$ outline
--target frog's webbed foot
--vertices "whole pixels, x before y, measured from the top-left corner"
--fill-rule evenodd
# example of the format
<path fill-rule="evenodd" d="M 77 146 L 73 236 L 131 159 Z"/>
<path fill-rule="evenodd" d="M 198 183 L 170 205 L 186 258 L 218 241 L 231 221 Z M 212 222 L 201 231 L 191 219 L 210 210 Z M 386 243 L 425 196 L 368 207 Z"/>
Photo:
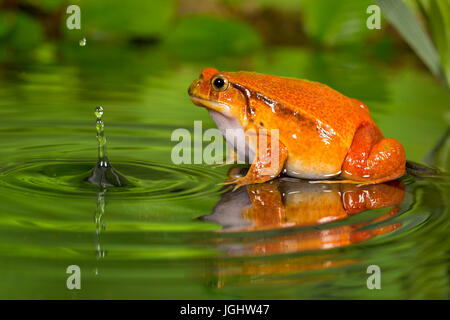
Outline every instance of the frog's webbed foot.
<path fill-rule="evenodd" d="M 233 186 L 232 191 L 235 191 L 241 187 L 248 184 L 240 180 L 244 178 L 239 178 L 241 179 L 227 180 L 224 184 L 224 186 L 229 186 L 234 185 L 234 188 Z"/>
<path fill-rule="evenodd" d="M 235 185 L 232 190 L 233 191 L 237 190 L 238 189 L 243 186 L 252 184 L 257 183 L 262 183 L 267 181 L 271 179 L 270 178 L 263 181 L 259 179 L 254 179 L 247 177 L 247 174 L 246 176 L 233 179 L 228 179 L 224 184 L 225 186 L 230 185 Z"/>
<path fill-rule="evenodd" d="M 239 188 L 243 184 L 239 184 L 239 180 L 246 176 L 242 174 L 242 168 L 236 166 L 231 168 L 230 168 L 227 174 L 228 178 L 227 179 L 223 184 L 223 186 L 228 186 L 227 190 L 233 189 L 231 190 L 234 191 Z M 236 185 L 237 186 L 233 187 L 232 187 L 235 183 Z"/>

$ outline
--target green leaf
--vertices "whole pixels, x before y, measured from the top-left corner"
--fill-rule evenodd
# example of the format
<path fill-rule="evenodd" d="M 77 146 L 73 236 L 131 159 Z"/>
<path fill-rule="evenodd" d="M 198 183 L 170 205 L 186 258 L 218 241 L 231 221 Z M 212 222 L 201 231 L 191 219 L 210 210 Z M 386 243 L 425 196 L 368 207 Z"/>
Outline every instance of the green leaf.
<path fill-rule="evenodd" d="M 367 7 L 372 4 L 370 0 L 349 0 L 345 1 L 323 0 L 304 0 L 302 12 L 305 26 L 306 33 L 318 43 L 326 45 L 334 45 L 343 43 L 356 42 L 360 40 L 371 31 L 366 26 L 366 20 L 368 16 L 366 12 Z"/>
<path fill-rule="evenodd" d="M 450 85 L 450 12 L 450 2 L 446 0 L 436 0 L 430 1 L 420 0 L 420 3 L 424 9 L 424 14 L 426 17 L 430 32 L 439 53 L 443 70 L 445 75 L 447 84 Z"/>
<path fill-rule="evenodd" d="M 423 28 L 418 19 L 410 9 L 403 1 L 381 0 L 377 0 L 382 10 L 382 12 L 388 20 L 397 30 L 435 76 L 442 77 L 443 75 L 439 56 L 433 43 L 428 35 Z"/>
<path fill-rule="evenodd" d="M 172 0 L 162 0 L 140 1 L 131 0 L 127 1 L 119 0 L 81 0 L 79 4 L 81 11 L 81 27 L 82 31 L 99 31 L 109 34 L 123 36 L 138 36 L 142 37 L 160 35 L 165 31 L 175 11 L 175 2 Z"/>
<path fill-rule="evenodd" d="M 10 35 L 10 43 L 17 49 L 21 50 L 25 50 L 33 48 L 42 43 L 43 39 L 43 32 L 40 25 L 37 21 L 25 14 L 21 13 L 17 13 L 15 17 L 15 22 L 12 33 Z"/>
<path fill-rule="evenodd" d="M 211 57 L 234 56 L 244 54 L 258 49 L 261 44 L 260 36 L 251 28 L 242 22 L 235 20 L 229 20 L 204 16 L 192 16 L 181 20 L 171 33 L 167 37 L 165 45 L 172 52 L 180 56 L 193 59 L 199 59 Z"/>
<path fill-rule="evenodd" d="M 2 38 L 6 36 L 11 30 L 12 26 L 12 15 L 8 13 L 2 12 L 0 12 L 0 38 Z"/>

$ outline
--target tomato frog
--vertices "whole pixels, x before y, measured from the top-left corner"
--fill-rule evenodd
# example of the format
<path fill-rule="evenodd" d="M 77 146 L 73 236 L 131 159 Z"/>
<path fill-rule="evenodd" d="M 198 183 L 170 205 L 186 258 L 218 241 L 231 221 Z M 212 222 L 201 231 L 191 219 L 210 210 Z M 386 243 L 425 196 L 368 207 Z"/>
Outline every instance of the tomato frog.
<path fill-rule="evenodd" d="M 251 165 L 245 176 L 231 175 L 228 184 L 236 184 L 236 188 L 246 184 L 262 183 L 277 177 L 280 173 L 303 179 L 344 183 L 373 184 L 396 179 L 404 174 L 406 161 L 402 143 L 392 138 L 385 138 L 372 118 L 366 105 L 355 99 L 346 96 L 319 82 L 261 74 L 253 72 L 220 72 L 213 68 L 205 68 L 199 78 L 193 81 L 188 90 L 189 95 L 193 103 L 206 108 L 224 137 L 227 129 L 242 129 L 240 134 L 232 141 L 226 141 L 240 156 L 244 155 Z M 277 129 L 277 148 L 272 148 L 273 141 L 272 137 L 273 129 Z M 257 132 L 264 132 L 265 144 L 257 143 L 263 136 Z M 276 164 L 266 159 L 277 159 Z M 235 142 L 245 140 L 245 144 Z M 253 135 L 253 139 L 249 139 L 249 135 Z"/>

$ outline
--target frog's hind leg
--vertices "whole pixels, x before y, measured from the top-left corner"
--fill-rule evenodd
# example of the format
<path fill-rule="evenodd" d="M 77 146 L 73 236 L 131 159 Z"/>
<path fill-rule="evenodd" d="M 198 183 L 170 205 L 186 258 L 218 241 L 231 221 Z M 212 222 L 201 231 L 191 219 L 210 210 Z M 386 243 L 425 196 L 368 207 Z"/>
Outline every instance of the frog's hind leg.
<path fill-rule="evenodd" d="M 404 174 L 406 161 L 403 147 L 399 141 L 391 138 L 383 138 L 380 130 L 372 124 L 364 124 L 355 133 L 352 144 L 342 166 L 342 171 L 341 178 L 359 181 L 360 185 L 373 184 L 396 179 Z"/>

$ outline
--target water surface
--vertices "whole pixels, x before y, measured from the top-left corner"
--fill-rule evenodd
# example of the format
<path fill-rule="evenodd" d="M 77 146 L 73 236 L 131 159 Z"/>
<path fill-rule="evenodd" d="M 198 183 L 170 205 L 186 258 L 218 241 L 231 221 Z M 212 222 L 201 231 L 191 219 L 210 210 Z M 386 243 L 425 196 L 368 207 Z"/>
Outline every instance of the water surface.
<path fill-rule="evenodd" d="M 380 198 L 392 200 L 387 205 L 350 214 L 345 213 L 341 201 L 342 191 L 320 185 L 312 188 L 296 182 L 280 189 L 269 189 L 272 195 L 282 198 L 284 205 L 298 201 L 299 207 L 286 215 L 260 215 L 278 207 L 249 211 L 249 191 L 245 187 L 234 193 L 226 193 L 221 184 L 226 178 L 227 166 L 175 165 L 171 163 L 171 132 L 179 127 L 193 131 L 194 120 L 202 120 L 204 129 L 215 127 L 206 111 L 193 105 L 186 94 L 188 86 L 206 65 L 228 70 L 243 69 L 322 81 L 350 96 L 364 101 L 386 135 L 404 142 L 408 160 L 423 161 L 447 129 L 443 114 L 450 103 L 448 92 L 424 70 L 407 63 L 393 71 L 389 62 L 338 53 L 320 54 L 306 50 L 283 48 L 241 59 L 225 58 L 194 62 L 173 56 L 156 47 L 148 49 L 103 48 L 91 42 L 87 47 L 71 46 L 62 48 L 57 61 L 32 61 L 19 57 L 0 65 L 0 244 L 1 298 L 51 298 L 74 299 L 105 298 L 185 298 L 197 299 L 256 298 L 287 299 L 310 298 L 449 298 L 448 225 L 449 188 L 447 179 L 403 177 L 400 188 Z M 86 181 L 97 161 L 94 106 L 103 105 L 109 157 L 116 170 L 124 175 L 130 183 L 121 188 L 99 188 Z M 66 268 L 73 264 L 81 266 L 82 290 L 66 289 Z M 381 290 L 369 290 L 366 285 L 368 265 L 381 267 Z M 443 170 L 448 165 L 448 143 L 428 159 Z"/>

